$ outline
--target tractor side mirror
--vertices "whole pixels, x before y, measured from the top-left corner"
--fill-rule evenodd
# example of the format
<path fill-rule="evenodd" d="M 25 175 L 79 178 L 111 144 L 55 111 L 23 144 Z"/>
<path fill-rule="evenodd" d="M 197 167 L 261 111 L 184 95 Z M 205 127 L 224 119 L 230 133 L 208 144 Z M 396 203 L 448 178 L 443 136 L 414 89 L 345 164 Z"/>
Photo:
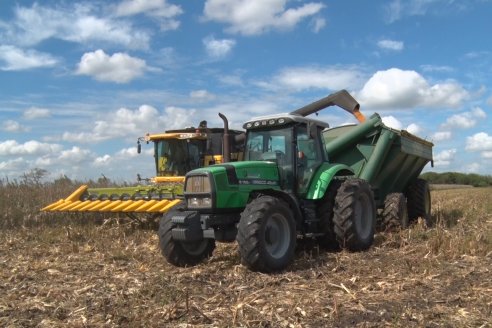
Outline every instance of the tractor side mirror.
<path fill-rule="evenodd" d="M 137 142 L 137 153 L 140 154 L 141 152 L 141 144 L 139 139 Z"/>
<path fill-rule="evenodd" d="M 316 139 L 317 137 L 318 128 L 316 124 L 309 122 L 308 125 L 309 138 L 312 139 Z"/>

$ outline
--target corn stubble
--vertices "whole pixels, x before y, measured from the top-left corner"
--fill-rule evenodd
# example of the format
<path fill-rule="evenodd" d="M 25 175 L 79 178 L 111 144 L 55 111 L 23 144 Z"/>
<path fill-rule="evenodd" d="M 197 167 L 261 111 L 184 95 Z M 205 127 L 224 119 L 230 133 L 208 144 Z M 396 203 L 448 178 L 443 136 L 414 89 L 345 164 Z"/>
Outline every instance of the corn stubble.
<path fill-rule="evenodd" d="M 56 186 L 0 185 L 1 212 L 0 251 L 0 326 L 15 327 L 74 327 L 175 326 L 316 327 L 323 326 L 346 327 L 435 327 L 439 326 L 488 327 L 492 312 L 492 190 L 475 188 L 432 191 L 434 228 L 427 228 L 421 219 L 404 231 L 378 232 L 373 246 L 366 252 L 326 252 L 308 240 L 298 242 L 296 259 L 291 267 L 283 273 L 269 275 L 252 272 L 241 266 L 236 244 L 219 244 L 212 258 L 198 266 L 190 268 L 177 268 L 165 263 L 159 251 L 157 234 L 153 231 L 136 228 L 132 223 L 107 217 L 95 219 L 87 216 L 38 213 L 39 205 L 67 193 Z"/>

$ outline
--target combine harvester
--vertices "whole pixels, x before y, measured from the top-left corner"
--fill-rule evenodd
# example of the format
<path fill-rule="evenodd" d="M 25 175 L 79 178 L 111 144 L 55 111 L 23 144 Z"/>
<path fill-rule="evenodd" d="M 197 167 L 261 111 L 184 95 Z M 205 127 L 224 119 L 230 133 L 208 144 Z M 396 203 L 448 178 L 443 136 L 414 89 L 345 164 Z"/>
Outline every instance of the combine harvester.
<path fill-rule="evenodd" d="M 154 143 L 154 154 L 156 170 L 156 176 L 150 179 L 150 184 L 116 188 L 90 188 L 86 185 L 83 185 L 66 198 L 57 201 L 41 209 L 42 211 L 57 212 L 87 212 L 122 213 L 138 222 L 145 222 L 136 214 L 145 214 L 145 221 L 151 222 L 177 204 L 182 201 L 184 176 L 188 171 L 218 163 L 241 160 L 243 155 L 244 132 L 236 130 L 229 130 L 227 118 L 219 113 L 224 122 L 224 128 L 208 128 L 205 121 L 201 122 L 198 128 L 188 128 L 177 130 L 171 130 L 161 134 L 149 134 L 138 139 L 137 144 L 138 153 L 141 153 L 141 142 Z M 228 149 L 227 153 L 223 153 L 223 149 Z"/>
<path fill-rule="evenodd" d="M 384 125 L 379 115 L 375 114 L 367 119 L 359 112 L 359 103 L 347 92 L 343 90 L 289 113 L 259 117 L 245 123 L 246 135 L 244 161 L 215 165 L 194 170 L 186 174 L 183 204 L 176 206 L 161 218 L 159 230 L 160 247 L 165 258 L 173 265 L 186 266 L 195 265 L 212 255 L 216 241 L 225 242 L 237 241 L 242 263 L 252 270 L 270 272 L 284 269 L 292 262 L 297 237 L 315 237 L 322 246 L 359 251 L 368 249 L 373 243 L 378 210 L 384 225 L 397 225 L 404 229 L 410 221 L 420 217 L 430 220 L 431 199 L 427 181 L 417 178 L 425 165 L 432 160 L 432 144 L 405 131 L 395 130 Z M 329 128 L 328 123 L 306 117 L 334 104 L 355 115 L 360 124 Z"/>

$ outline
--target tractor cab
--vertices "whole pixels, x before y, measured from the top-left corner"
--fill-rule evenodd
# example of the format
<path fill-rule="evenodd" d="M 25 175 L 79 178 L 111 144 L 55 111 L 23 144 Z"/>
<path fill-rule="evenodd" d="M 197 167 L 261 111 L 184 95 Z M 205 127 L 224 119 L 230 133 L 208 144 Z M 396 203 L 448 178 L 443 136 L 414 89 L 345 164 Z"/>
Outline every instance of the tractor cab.
<path fill-rule="evenodd" d="M 248 161 L 266 161 L 275 162 L 278 167 L 282 189 L 299 195 L 305 194 L 310 181 L 319 165 L 324 161 L 323 157 L 321 131 L 328 127 L 327 123 L 292 114 L 282 114 L 280 115 L 257 117 L 242 126 L 247 130 L 244 158 Z"/>

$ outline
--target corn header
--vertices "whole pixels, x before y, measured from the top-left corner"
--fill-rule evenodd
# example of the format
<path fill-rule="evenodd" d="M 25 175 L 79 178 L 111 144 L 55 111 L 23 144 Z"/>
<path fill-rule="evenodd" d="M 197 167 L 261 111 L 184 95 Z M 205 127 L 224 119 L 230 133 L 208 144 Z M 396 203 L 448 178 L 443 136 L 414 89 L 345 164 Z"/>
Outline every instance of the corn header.
<path fill-rule="evenodd" d="M 66 198 L 57 201 L 41 209 L 42 211 L 55 212 L 89 212 L 122 213 L 135 220 L 142 221 L 136 214 L 146 214 L 146 219 L 155 218 L 181 202 L 183 195 L 183 187 L 184 177 L 187 172 L 198 168 L 225 162 L 242 160 L 244 133 L 237 130 L 229 130 L 227 118 L 219 113 L 224 122 L 224 128 L 207 128 L 207 121 L 202 121 L 197 129 L 193 127 L 176 130 L 169 130 L 159 134 L 147 134 L 143 137 L 138 138 L 137 145 L 138 154 L 141 152 L 141 143 L 153 143 L 156 172 L 156 176 L 150 179 L 142 179 L 137 175 L 139 183 L 145 180 L 145 183 L 130 187 L 108 188 L 90 188 L 86 185 L 81 186 Z"/>

